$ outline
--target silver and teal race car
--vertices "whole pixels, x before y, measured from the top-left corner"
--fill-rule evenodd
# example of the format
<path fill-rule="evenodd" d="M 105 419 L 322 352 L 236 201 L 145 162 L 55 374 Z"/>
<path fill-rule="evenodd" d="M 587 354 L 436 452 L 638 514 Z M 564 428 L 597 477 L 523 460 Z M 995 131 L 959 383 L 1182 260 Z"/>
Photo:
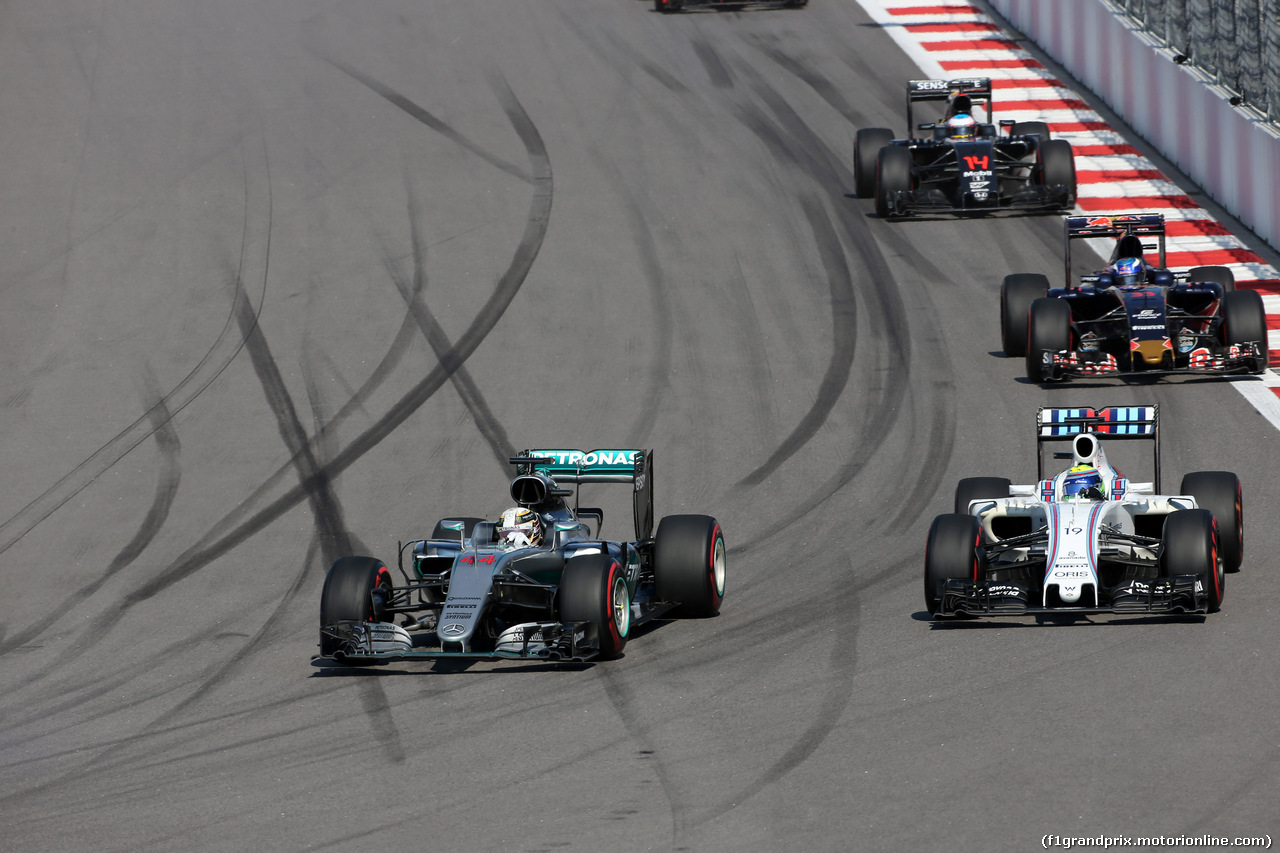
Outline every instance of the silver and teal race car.
<path fill-rule="evenodd" d="M 397 584 L 385 563 L 370 557 L 342 557 L 329 569 L 321 595 L 320 652 L 313 660 L 365 666 L 395 660 L 450 658 L 571 661 L 618 658 L 633 627 L 657 618 L 714 616 L 719 612 L 725 588 L 726 547 L 719 521 L 706 515 L 674 515 L 663 518 L 653 534 L 653 451 L 623 450 L 528 450 L 509 460 L 517 469 L 509 491 L 515 506 L 496 521 L 464 516 L 439 521 L 431 536 L 401 544 L 398 564 L 403 583 Z M 632 487 L 635 540 L 619 541 L 600 538 L 603 510 L 578 505 L 578 486 L 589 483 L 618 483 Z"/>
<path fill-rule="evenodd" d="M 1223 600 L 1224 572 L 1239 570 L 1243 555 L 1242 493 L 1238 476 L 1220 470 L 1186 474 L 1176 495 L 1160 493 L 1158 409 L 1153 405 L 1096 409 L 1041 408 L 1037 413 L 1038 483 L 1018 486 L 1001 477 L 963 478 L 956 488 L 954 512 L 936 517 L 929 531 L 924 574 L 925 605 L 932 617 L 1043 614 L 1133 613 L 1205 613 L 1217 610 Z M 1108 462 L 1102 440 L 1146 439 L 1154 445 L 1155 479 L 1149 482 L 1133 482 Z M 1049 478 L 1043 475 L 1043 444 L 1049 442 L 1070 442 L 1072 450 L 1055 452 L 1055 457 L 1071 460 L 1070 468 Z"/>

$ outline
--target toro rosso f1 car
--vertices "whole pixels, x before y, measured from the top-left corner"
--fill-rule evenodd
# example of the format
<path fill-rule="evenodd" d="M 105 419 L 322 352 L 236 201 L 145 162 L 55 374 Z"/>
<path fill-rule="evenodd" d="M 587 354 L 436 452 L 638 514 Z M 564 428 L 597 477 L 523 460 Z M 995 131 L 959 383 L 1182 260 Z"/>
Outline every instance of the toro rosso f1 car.
<path fill-rule="evenodd" d="M 1160 494 L 1159 449 L 1156 405 L 1099 409 L 1042 408 L 1037 412 L 1038 483 L 1014 486 L 1004 478 L 978 477 L 961 480 L 956 489 L 954 513 L 937 516 L 929 530 L 924 573 L 925 606 L 934 617 L 1039 614 L 1137 613 L 1207 613 L 1218 609 L 1223 597 L 1224 571 L 1237 571 L 1243 556 L 1242 498 L 1239 478 L 1229 472 L 1209 471 L 1186 474 L 1177 495 Z M 1133 483 L 1106 461 L 1102 441 L 1144 439 L 1154 443 L 1155 481 Z M 1046 479 L 1043 473 L 1043 446 L 1047 442 L 1070 442 L 1072 450 L 1053 454 L 1072 462 L 1070 469 Z"/>
<path fill-rule="evenodd" d="M 1007 275 L 1001 287 L 1001 325 L 1004 352 L 1009 356 L 1025 356 L 1027 377 L 1034 382 L 1057 381 L 1080 375 L 1097 376 L 1125 373 L 1208 373 L 1219 374 L 1264 373 L 1268 364 L 1266 318 L 1261 296 L 1253 290 L 1235 291 L 1232 270 L 1219 266 L 1200 266 L 1179 274 L 1166 269 L 1164 216 L 1158 212 L 1108 217 L 1068 216 L 1064 227 L 1065 287 L 1051 289 L 1045 276 L 1037 274 Z M 1071 283 L 1071 249 L 1075 240 L 1096 238 L 1116 239 L 1107 270 L 1082 277 L 1078 286 Z M 1144 249 L 1158 251 L 1158 263 L 1153 266 L 1145 261 Z M 1142 242 L 1152 236 L 1156 243 Z"/>
<path fill-rule="evenodd" d="M 726 564 L 725 538 L 716 519 L 702 515 L 665 516 L 653 535 L 652 450 L 531 450 L 509 460 L 517 470 L 509 491 L 516 505 L 497 522 L 464 516 L 440 521 L 429 538 L 414 539 L 400 546 L 399 570 L 404 582 L 397 584 L 386 565 L 370 557 L 343 557 L 329 569 L 321 595 L 319 658 L 353 666 L 425 658 L 524 659 L 561 662 L 618 657 L 632 627 L 659 617 L 703 617 L 718 614 L 724 592 Z M 635 540 L 608 541 L 599 536 L 603 510 L 578 506 L 576 486 L 586 483 L 620 483 L 633 488 Z"/>
<path fill-rule="evenodd" d="M 907 100 L 908 138 L 895 140 L 891 129 L 867 128 L 856 131 L 854 147 L 855 190 L 858 197 L 874 196 L 877 215 L 881 217 L 902 216 L 918 211 L 970 213 L 1000 210 L 1058 211 L 1071 209 L 1075 204 L 1076 180 L 1072 147 L 1066 140 L 1053 140 L 1044 122 L 1001 120 L 998 128 L 993 122 L 992 87 L 989 78 L 908 81 Z M 943 120 L 914 125 L 913 106 L 917 101 L 947 101 Z M 971 114 L 976 107 L 984 108 L 986 123 L 977 123 Z"/>

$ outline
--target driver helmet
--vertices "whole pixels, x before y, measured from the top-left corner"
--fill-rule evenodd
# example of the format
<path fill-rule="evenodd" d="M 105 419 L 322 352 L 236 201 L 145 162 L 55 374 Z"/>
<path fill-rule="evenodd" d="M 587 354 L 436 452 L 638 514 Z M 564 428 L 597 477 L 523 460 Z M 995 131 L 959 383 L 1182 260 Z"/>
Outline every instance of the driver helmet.
<path fill-rule="evenodd" d="M 976 131 L 976 121 L 968 114 L 960 113 L 949 118 L 946 123 L 948 137 L 958 140 L 970 140 L 974 138 Z"/>
<path fill-rule="evenodd" d="M 1111 272 L 1115 286 L 1126 287 L 1136 286 L 1145 283 L 1145 270 L 1141 260 L 1133 257 L 1119 258 L 1108 267 L 1106 271 Z"/>
<path fill-rule="evenodd" d="M 1102 486 L 1102 477 L 1095 467 L 1085 464 L 1081 464 L 1072 467 L 1068 472 L 1063 484 L 1062 491 L 1063 500 L 1103 500 L 1105 496 Z"/>
<path fill-rule="evenodd" d="M 541 520 L 536 512 L 522 507 L 514 507 L 504 511 L 495 524 L 501 546 L 505 548 L 515 548 L 534 547 L 542 543 L 543 533 Z"/>

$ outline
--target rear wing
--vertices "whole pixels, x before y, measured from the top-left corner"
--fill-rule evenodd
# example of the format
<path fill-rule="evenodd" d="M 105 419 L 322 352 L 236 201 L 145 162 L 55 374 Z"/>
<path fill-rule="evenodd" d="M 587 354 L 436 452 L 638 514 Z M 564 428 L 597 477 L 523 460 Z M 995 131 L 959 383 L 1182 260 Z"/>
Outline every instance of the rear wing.
<path fill-rule="evenodd" d="M 653 451 L 636 449 L 601 449 L 584 452 L 570 449 L 539 449 L 523 451 L 519 456 L 509 458 L 510 463 L 516 465 L 518 474 L 542 473 L 560 483 L 619 483 L 633 485 L 633 506 L 636 540 L 651 539 L 653 524 L 652 466 Z M 578 510 L 575 492 L 575 515 Z M 600 510 L 592 510 L 591 514 L 599 514 Z"/>
<path fill-rule="evenodd" d="M 1131 235 L 1141 242 L 1144 237 L 1156 236 L 1156 243 L 1142 242 L 1143 250 L 1158 249 L 1158 268 L 1166 269 L 1165 219 L 1162 213 L 1146 213 L 1114 216 L 1073 216 L 1065 218 L 1064 229 L 1064 254 L 1066 287 L 1071 288 L 1071 251 L 1072 241 L 1080 239 L 1111 238 L 1118 240 Z"/>
<path fill-rule="evenodd" d="M 1152 440 L 1155 469 L 1155 490 L 1160 492 L 1160 459 L 1157 405 L 1144 406 L 1095 408 L 1039 408 L 1036 417 L 1037 441 L 1037 480 L 1043 480 L 1043 443 L 1072 441 L 1077 434 L 1088 433 L 1106 437 L 1108 441 L 1136 439 Z"/>
<path fill-rule="evenodd" d="M 993 124 L 992 88 L 990 78 L 961 78 L 950 80 L 909 80 L 907 87 L 907 112 L 908 136 L 914 136 L 915 123 L 913 113 L 913 103 L 920 101 L 949 101 L 960 95 L 968 96 L 974 104 L 983 108 L 986 114 L 985 123 Z"/>

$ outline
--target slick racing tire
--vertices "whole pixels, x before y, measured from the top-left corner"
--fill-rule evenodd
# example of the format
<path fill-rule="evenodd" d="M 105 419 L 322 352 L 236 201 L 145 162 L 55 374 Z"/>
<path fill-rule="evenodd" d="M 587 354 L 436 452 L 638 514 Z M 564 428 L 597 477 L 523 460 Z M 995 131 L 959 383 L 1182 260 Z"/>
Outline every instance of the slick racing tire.
<path fill-rule="evenodd" d="M 594 634 L 600 659 L 613 660 L 621 654 L 629 634 L 631 605 L 625 570 L 615 557 L 596 554 L 569 559 L 565 565 L 558 589 L 559 617 L 562 622 L 584 622 L 589 624 L 588 635 Z"/>
<path fill-rule="evenodd" d="M 1036 134 L 1040 135 L 1042 143 L 1050 141 L 1051 137 L 1050 131 L 1046 122 L 1036 121 L 1024 121 L 1015 123 L 1012 129 L 1012 135 L 1017 136 L 1022 136 Z"/>
<path fill-rule="evenodd" d="M 1162 562 L 1163 577 L 1192 574 L 1198 577 L 1205 589 L 1208 600 L 1208 610 L 1217 611 L 1222 603 L 1225 580 L 1219 556 L 1219 537 L 1213 514 L 1207 509 L 1177 510 L 1166 518 L 1163 531 Z"/>
<path fill-rule="evenodd" d="M 1036 383 L 1047 381 L 1043 369 L 1043 354 L 1047 352 L 1055 353 L 1070 349 L 1071 307 L 1063 300 L 1047 297 L 1034 300 L 1029 310 L 1028 321 L 1027 349 L 1025 354 L 1027 378 Z"/>
<path fill-rule="evenodd" d="M 443 527 L 444 522 L 447 520 L 464 522 L 464 527 L 463 534 L 465 538 L 471 538 L 473 534 L 476 524 L 484 520 L 480 518 L 459 516 L 448 519 L 443 519 L 436 524 L 430 538 L 435 539 L 457 539 L 457 532 Z"/>
<path fill-rule="evenodd" d="M 1223 344 L 1228 345 L 1244 343 L 1260 343 L 1264 354 L 1253 372 L 1257 374 L 1265 373 L 1268 360 L 1266 356 L 1268 339 L 1266 327 L 1266 315 L 1260 294 L 1253 290 L 1240 290 L 1224 294 L 1221 304 Z"/>
<path fill-rule="evenodd" d="M 876 164 L 879 152 L 892 141 L 893 135 L 891 130 L 883 128 L 865 128 L 857 131 L 855 135 L 853 158 L 856 197 L 867 198 L 875 195 Z"/>
<path fill-rule="evenodd" d="M 709 617 L 718 614 L 723 599 L 726 576 L 726 548 L 722 530 L 715 518 L 702 515 L 674 515 L 665 517 L 660 521 L 655 538 L 654 552 L 655 596 L 660 601 L 679 603 L 672 613 L 678 617 Z"/>
<path fill-rule="evenodd" d="M 1191 472 L 1182 478 L 1179 494 L 1195 497 L 1198 508 L 1209 510 L 1217 521 L 1220 553 L 1224 570 L 1228 572 L 1238 572 L 1242 563 L 1244 548 L 1242 493 L 1240 480 L 1234 473 L 1223 471 Z"/>
<path fill-rule="evenodd" d="M 924 586 L 925 605 L 929 613 L 936 617 L 941 607 L 941 591 L 943 582 L 948 579 L 980 580 L 980 570 L 978 548 L 981 543 L 981 533 L 978 518 L 963 514 L 944 514 L 936 517 L 929 530 L 925 557 Z"/>
<path fill-rule="evenodd" d="M 1066 199 L 1062 205 L 1064 210 L 1074 207 L 1076 198 L 1077 184 L 1074 163 L 1074 156 L 1071 144 L 1065 140 L 1049 140 L 1042 143 L 1039 148 L 1038 165 L 1036 171 L 1039 183 L 1048 188 L 1066 187 Z"/>
<path fill-rule="evenodd" d="M 1024 357 L 1026 353 L 1028 330 L 1028 317 L 1032 301 L 1046 296 L 1049 286 L 1048 278 L 1041 274 L 1012 274 L 1004 277 L 1001 289 L 1001 322 L 1002 344 L 1006 357 Z"/>
<path fill-rule="evenodd" d="M 1235 285 L 1234 274 L 1229 268 L 1221 266 L 1200 266 L 1190 269 L 1187 275 L 1188 282 L 1212 282 L 1221 285 L 1225 293 L 1235 291 Z"/>
<path fill-rule="evenodd" d="M 382 562 L 374 558 L 349 556 L 338 559 L 329 569 L 321 593 L 320 626 L 332 625 L 340 621 L 387 621 L 381 610 L 382 597 L 375 597 L 374 589 L 390 591 L 392 587 L 392 578 L 389 570 Z M 341 648 L 337 640 L 322 634 L 320 638 L 321 655 L 331 656 Z"/>
<path fill-rule="evenodd" d="M 890 145 L 881 148 L 876 158 L 875 187 L 875 206 L 877 215 L 883 219 L 895 215 L 889 200 L 894 193 L 912 190 L 912 159 L 910 151 L 904 147 Z"/>
<path fill-rule="evenodd" d="M 954 502 L 954 513 L 967 515 L 970 502 L 974 500 L 989 499 L 1001 499 L 1009 497 L 1011 480 L 1005 478 L 993 477 L 972 477 L 961 479 L 956 487 Z"/>

